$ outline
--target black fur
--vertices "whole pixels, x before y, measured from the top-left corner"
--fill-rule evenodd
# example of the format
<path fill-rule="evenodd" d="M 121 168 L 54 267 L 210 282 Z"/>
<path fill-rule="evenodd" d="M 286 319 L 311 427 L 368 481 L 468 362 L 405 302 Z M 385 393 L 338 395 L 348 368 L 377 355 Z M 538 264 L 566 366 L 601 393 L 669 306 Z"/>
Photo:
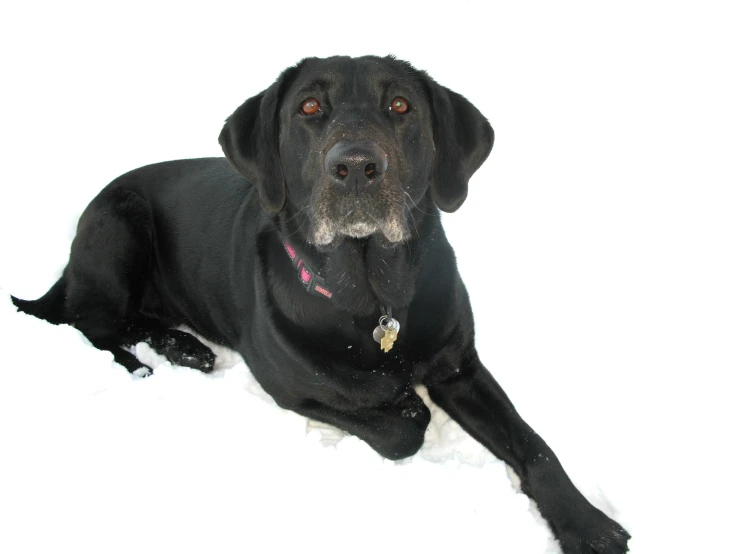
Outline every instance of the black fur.
<path fill-rule="evenodd" d="M 209 371 L 213 366 L 213 352 L 191 336 L 170 328 L 184 324 L 211 340 L 239 351 L 264 389 L 283 407 L 337 426 L 359 436 L 382 455 L 397 460 L 418 451 L 431 415 L 412 387 L 424 383 L 432 399 L 520 476 L 523 490 L 534 499 L 567 553 L 621 554 L 627 550 L 628 533 L 593 506 L 575 488 L 550 448 L 519 416 L 511 402 L 479 360 L 475 347 L 472 311 L 437 210 L 455 211 L 467 196 L 467 181 L 485 160 L 493 146 L 493 129 L 472 103 L 393 57 L 308 59 L 282 73 L 274 85 L 248 101 L 229 118 L 219 139 L 227 157 L 176 161 L 139 168 L 116 179 L 97 196 L 82 215 L 64 274 L 45 296 L 34 302 L 13 299 L 21 310 L 54 323 L 72 323 L 98 347 L 112 351 L 117 361 L 132 371 L 143 364 L 122 347 L 144 340 L 176 363 Z M 343 184 L 326 176 L 323 156 L 336 141 L 374 141 L 388 156 L 387 172 L 379 185 Z M 285 238 L 319 271 L 335 294 L 331 300 L 307 293 L 283 247 Z M 401 325 L 399 340 L 388 354 L 380 351 L 371 334 L 383 312 L 381 306 L 390 306 Z M 322 111 L 306 116 L 299 109 L 306 97 L 318 99 Z M 411 110 L 401 114 L 388 108 L 398 95 L 408 100 Z"/>

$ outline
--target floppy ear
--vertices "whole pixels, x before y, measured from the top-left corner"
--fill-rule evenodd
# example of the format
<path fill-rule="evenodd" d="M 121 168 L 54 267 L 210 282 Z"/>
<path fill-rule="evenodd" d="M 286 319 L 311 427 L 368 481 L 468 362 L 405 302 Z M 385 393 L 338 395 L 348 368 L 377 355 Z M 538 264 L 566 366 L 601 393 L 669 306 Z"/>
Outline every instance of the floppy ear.
<path fill-rule="evenodd" d="M 282 209 L 286 199 L 285 185 L 278 148 L 279 132 L 279 108 L 282 96 L 298 71 L 294 66 L 285 70 L 273 85 L 259 94 L 249 99 L 243 104 L 227 119 L 219 137 L 219 142 L 229 163 L 250 182 L 257 187 L 262 206 L 269 214 L 274 215 Z"/>
<path fill-rule="evenodd" d="M 460 207 L 466 198 L 468 189 L 468 180 L 487 158 L 492 148 L 494 140 L 494 132 L 486 118 L 480 113 L 478 109 L 462 96 L 440 85 L 429 78 L 434 118 L 434 137 L 436 152 L 435 163 L 431 186 L 433 200 L 440 209 L 446 212 L 454 212 Z"/>

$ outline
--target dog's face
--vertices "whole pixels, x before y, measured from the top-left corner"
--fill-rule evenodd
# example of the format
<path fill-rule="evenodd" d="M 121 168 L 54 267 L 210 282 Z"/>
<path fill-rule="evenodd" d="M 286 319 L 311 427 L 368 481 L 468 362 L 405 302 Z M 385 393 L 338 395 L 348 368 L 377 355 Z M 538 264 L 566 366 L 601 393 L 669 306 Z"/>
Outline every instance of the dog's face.
<path fill-rule="evenodd" d="M 493 141 L 492 128 L 478 110 L 464 98 L 435 83 L 427 74 L 393 58 L 364 57 L 360 58 L 337 57 L 325 59 L 310 58 L 285 71 L 271 88 L 248 100 L 227 121 L 219 140 L 230 163 L 259 188 L 261 204 L 271 215 L 284 211 L 298 220 L 307 239 L 316 245 L 328 245 L 347 237 L 359 238 L 379 234 L 392 244 L 408 239 L 410 220 L 424 196 L 429 192 L 438 206 L 445 211 L 455 211 L 466 198 L 468 180 L 489 154 Z"/>
<path fill-rule="evenodd" d="M 431 106 L 418 73 L 401 63 L 374 58 L 340 59 L 306 60 L 281 103 L 279 148 L 287 191 L 287 198 L 296 210 L 308 210 L 310 224 L 309 237 L 315 244 L 328 245 L 341 236 L 358 238 L 380 233 L 390 242 L 400 242 L 409 235 L 405 209 L 419 203 L 428 188 L 434 152 Z"/>

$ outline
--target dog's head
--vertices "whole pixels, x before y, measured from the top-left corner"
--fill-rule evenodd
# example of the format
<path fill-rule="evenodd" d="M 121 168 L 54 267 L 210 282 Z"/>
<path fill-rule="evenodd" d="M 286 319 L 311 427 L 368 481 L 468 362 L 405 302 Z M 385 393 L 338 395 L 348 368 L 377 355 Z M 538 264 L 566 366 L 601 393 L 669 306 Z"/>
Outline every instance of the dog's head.
<path fill-rule="evenodd" d="M 494 141 L 493 130 L 481 113 L 462 96 L 436 83 L 425 73 L 398 59 L 368 56 L 360 58 L 336 57 L 325 59 L 309 58 L 284 71 L 271 87 L 246 101 L 228 119 L 218 139 L 230 164 L 258 188 L 261 204 L 272 216 L 284 210 L 298 218 L 309 242 L 325 246 L 344 237 L 366 237 L 379 232 L 392 244 L 409 238 L 409 215 L 428 192 L 439 209 L 453 212 L 465 201 L 469 179 L 488 156 Z"/>

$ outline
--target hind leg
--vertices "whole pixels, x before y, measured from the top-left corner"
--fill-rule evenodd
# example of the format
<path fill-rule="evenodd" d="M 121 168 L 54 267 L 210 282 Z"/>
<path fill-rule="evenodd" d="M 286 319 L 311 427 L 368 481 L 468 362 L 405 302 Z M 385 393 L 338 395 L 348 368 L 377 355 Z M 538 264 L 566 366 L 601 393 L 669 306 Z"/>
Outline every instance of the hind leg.
<path fill-rule="evenodd" d="M 136 356 L 126 350 L 119 344 L 117 339 L 97 339 L 90 342 L 99 350 L 107 350 L 114 354 L 114 361 L 126 368 L 130 374 L 142 370 L 142 376 L 147 376 L 151 374 L 152 368 L 138 360 Z"/>
<path fill-rule="evenodd" d="M 132 317 L 139 306 L 145 280 L 150 270 L 151 241 L 153 226 L 149 205 L 141 196 L 122 188 L 105 188 L 91 203 L 80 218 L 76 235 L 72 245 L 69 264 L 65 270 L 66 288 L 63 321 L 72 324 L 86 336 L 94 346 L 112 352 L 116 361 L 132 372 L 146 366 L 121 347 Z"/>
<path fill-rule="evenodd" d="M 214 368 L 215 354 L 194 336 L 184 332 L 167 328 L 163 322 L 140 314 L 142 300 L 151 269 L 153 222 L 149 205 L 141 196 L 120 186 L 105 189 L 93 200 L 81 216 L 72 246 L 69 263 L 62 277 L 43 298 L 35 301 L 13 300 L 21 310 L 54 323 L 70 323 L 82 332 L 96 348 L 112 352 L 116 361 L 131 372 L 144 368 L 152 370 L 124 348 L 144 341 L 175 364 L 210 372 Z"/>

